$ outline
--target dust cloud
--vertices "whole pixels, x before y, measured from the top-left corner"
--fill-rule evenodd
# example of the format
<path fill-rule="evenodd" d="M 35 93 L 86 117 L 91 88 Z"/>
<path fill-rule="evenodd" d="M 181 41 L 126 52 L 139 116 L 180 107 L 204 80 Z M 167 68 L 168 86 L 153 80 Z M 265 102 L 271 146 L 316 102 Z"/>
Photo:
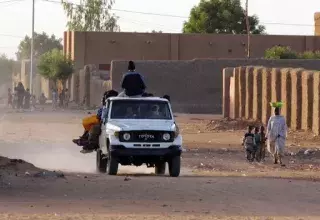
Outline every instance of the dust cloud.
<path fill-rule="evenodd" d="M 55 171 L 59 171 L 77 173 L 96 173 L 96 156 L 95 152 L 87 154 L 80 153 L 81 147 L 72 143 L 71 139 L 80 135 L 83 131 L 81 125 L 81 118 L 87 114 L 68 111 L 64 112 L 51 112 L 53 111 L 39 112 L 9 113 L 4 109 L 0 107 L 0 155 L 14 159 L 21 159 L 34 165 L 39 168 Z M 144 165 L 139 167 L 133 166 L 123 166 L 119 165 L 119 175 L 132 174 L 154 174 L 154 168 L 148 168 Z M 182 173 L 188 172 L 184 170 Z"/>
<path fill-rule="evenodd" d="M 9 87 L 8 84 L 0 84 L 0 107 L 2 107 L 6 104 L 7 100 L 7 91 Z"/>
<path fill-rule="evenodd" d="M 68 172 L 85 173 L 96 173 L 95 162 L 95 152 L 88 154 L 83 154 L 79 152 L 81 149 L 71 143 L 54 143 L 50 144 L 46 143 L 42 144 L 36 143 L 6 143 L 0 142 L 1 147 L 0 150 L 0 155 L 14 159 L 22 159 L 40 168 L 51 170 Z M 119 174 L 150 174 L 154 173 L 154 169 L 143 166 L 138 167 L 132 166 L 119 166 Z"/>

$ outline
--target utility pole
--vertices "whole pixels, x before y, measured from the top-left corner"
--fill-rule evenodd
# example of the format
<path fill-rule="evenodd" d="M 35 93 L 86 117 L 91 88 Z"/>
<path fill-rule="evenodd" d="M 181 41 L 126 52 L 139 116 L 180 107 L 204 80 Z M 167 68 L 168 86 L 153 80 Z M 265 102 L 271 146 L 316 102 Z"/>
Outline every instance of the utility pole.
<path fill-rule="evenodd" d="M 250 25 L 249 21 L 248 8 L 248 0 L 246 0 L 246 22 L 247 38 L 247 58 L 250 58 L 250 48 L 251 50 L 250 45 Z"/>
<path fill-rule="evenodd" d="M 31 95 L 33 92 L 33 74 L 34 68 L 33 70 L 34 56 L 34 28 L 35 12 L 35 0 L 32 0 L 32 23 L 31 46 L 30 63 L 30 83 L 29 87 Z"/>

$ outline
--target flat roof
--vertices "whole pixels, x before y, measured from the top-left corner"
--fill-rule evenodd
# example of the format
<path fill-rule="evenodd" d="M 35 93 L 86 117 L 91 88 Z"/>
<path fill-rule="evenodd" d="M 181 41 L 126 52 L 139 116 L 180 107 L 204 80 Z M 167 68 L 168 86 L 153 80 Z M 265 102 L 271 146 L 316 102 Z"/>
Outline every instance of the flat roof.
<path fill-rule="evenodd" d="M 108 99 L 112 101 L 117 100 L 144 100 L 159 101 L 164 101 L 168 102 L 168 100 L 164 98 L 158 97 L 111 97 Z"/>

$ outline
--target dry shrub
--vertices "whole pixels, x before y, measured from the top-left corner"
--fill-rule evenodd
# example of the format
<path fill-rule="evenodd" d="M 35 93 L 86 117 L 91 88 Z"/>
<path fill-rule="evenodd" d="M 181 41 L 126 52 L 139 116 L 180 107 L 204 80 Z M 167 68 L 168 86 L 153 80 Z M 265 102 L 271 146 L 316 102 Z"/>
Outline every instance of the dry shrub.
<path fill-rule="evenodd" d="M 233 119 L 227 118 L 222 119 L 212 120 L 211 122 L 207 124 L 207 129 L 211 131 L 229 131 L 246 130 L 246 129 L 249 125 L 256 126 L 261 126 L 261 123 L 256 121 L 251 120 Z"/>

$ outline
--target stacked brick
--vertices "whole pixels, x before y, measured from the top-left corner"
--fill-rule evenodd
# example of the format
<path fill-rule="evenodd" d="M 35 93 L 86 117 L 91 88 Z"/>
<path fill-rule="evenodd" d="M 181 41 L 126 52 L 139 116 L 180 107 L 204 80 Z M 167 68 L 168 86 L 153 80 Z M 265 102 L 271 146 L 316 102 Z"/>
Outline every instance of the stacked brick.
<path fill-rule="evenodd" d="M 247 119 L 251 119 L 259 121 L 266 124 L 273 111 L 270 106 L 270 102 L 280 101 L 284 102 L 281 112 L 286 118 L 288 126 L 294 130 L 312 130 L 316 135 L 320 135 L 320 72 L 307 70 L 299 68 L 272 68 L 257 66 L 243 66 L 235 68 L 225 68 L 223 77 L 229 79 L 224 79 L 224 97 L 223 110 L 224 117 Z"/>
<path fill-rule="evenodd" d="M 316 36 L 320 36 L 320 12 L 316 12 L 314 15 L 314 29 L 315 27 L 314 31 L 314 35 Z"/>

